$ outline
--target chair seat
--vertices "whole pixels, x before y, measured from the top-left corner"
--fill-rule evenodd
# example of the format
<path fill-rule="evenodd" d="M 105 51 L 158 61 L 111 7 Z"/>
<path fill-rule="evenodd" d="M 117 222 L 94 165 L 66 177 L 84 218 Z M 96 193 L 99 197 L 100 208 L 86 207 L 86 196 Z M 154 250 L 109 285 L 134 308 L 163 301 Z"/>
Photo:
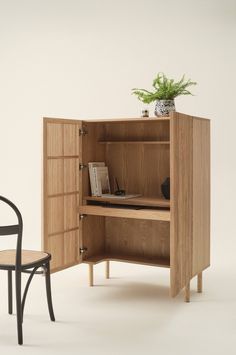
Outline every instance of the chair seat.
<path fill-rule="evenodd" d="M 21 264 L 23 268 L 30 267 L 28 266 L 36 264 L 39 262 L 47 259 L 50 258 L 50 254 L 46 253 L 46 252 L 30 250 L 22 250 L 22 262 Z M 0 251 L 0 268 L 6 266 L 6 267 L 10 267 L 10 265 L 13 269 L 15 268 L 16 258 L 16 250 L 12 249 L 13 250 L 6 250 Z"/>

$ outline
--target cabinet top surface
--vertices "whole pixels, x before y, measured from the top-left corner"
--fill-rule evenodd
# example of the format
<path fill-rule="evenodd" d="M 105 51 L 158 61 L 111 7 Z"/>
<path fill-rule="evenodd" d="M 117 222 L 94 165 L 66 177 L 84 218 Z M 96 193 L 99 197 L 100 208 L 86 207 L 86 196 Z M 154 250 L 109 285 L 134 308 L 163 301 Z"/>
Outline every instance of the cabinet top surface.
<path fill-rule="evenodd" d="M 44 119 L 49 120 L 55 120 L 55 119 L 63 121 L 71 122 L 79 121 L 85 123 L 94 123 L 98 122 L 103 123 L 112 123 L 133 122 L 153 122 L 166 121 L 170 121 L 171 119 L 175 119 L 179 113 L 177 112 L 172 112 L 170 116 L 156 117 L 145 117 L 147 118 L 139 117 L 118 118 L 102 118 L 92 119 L 94 118 L 88 119 L 90 118 L 84 119 L 69 118 L 49 117 L 44 117 Z M 210 120 L 206 118 L 192 116 L 184 115 L 186 118 L 190 119 L 190 118 L 195 119 L 206 120 Z"/>

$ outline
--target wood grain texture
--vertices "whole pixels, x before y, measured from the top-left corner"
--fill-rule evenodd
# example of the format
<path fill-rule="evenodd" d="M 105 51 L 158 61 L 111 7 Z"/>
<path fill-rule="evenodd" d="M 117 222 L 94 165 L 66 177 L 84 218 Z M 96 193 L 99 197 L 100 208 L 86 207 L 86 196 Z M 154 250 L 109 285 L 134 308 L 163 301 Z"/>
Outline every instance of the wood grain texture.
<path fill-rule="evenodd" d="M 63 160 L 61 159 L 50 159 L 46 161 L 47 167 L 47 195 L 52 195 L 63 194 L 64 189 L 63 188 Z"/>
<path fill-rule="evenodd" d="M 148 197 L 162 197 L 160 186 L 161 184 L 169 174 L 169 144 L 131 144 L 131 142 L 135 142 L 157 140 L 164 141 L 169 140 L 169 121 L 145 121 L 147 122 L 132 123 L 128 122 L 119 124 L 107 123 L 105 126 L 105 136 L 107 141 L 128 141 L 128 143 L 118 144 L 106 144 L 106 162 L 109 167 L 109 172 L 112 191 L 116 191 L 115 178 L 117 178 L 121 187 L 128 193 L 139 193 Z"/>
<path fill-rule="evenodd" d="M 106 261 L 114 261 L 130 263 L 137 264 L 152 266 L 158 267 L 169 268 L 170 266 L 170 260 L 167 258 L 155 258 L 157 259 L 128 255 L 122 255 L 116 254 L 118 255 L 112 254 L 99 254 L 101 255 L 96 255 L 92 257 L 87 258 L 82 262 L 89 264 L 95 264 Z"/>
<path fill-rule="evenodd" d="M 78 192 L 79 190 L 79 159 L 73 158 L 69 159 L 65 159 L 64 162 L 64 193 L 74 192 Z"/>
<path fill-rule="evenodd" d="M 193 246 L 192 269 L 192 278 L 210 265 L 210 121 L 207 120 L 203 121 L 193 118 L 193 237 Z"/>
<path fill-rule="evenodd" d="M 171 234 L 170 242 L 171 258 L 171 295 L 175 296 L 187 285 L 191 278 L 204 270 L 210 263 L 210 124 L 209 120 L 199 118 L 177 113 L 173 113 L 171 117 L 171 145 L 170 149 L 171 155 Z"/>
<path fill-rule="evenodd" d="M 83 164 L 88 165 L 89 162 L 106 162 L 105 151 L 105 146 L 98 143 L 98 141 L 104 139 L 104 125 L 95 123 L 93 124 L 89 123 L 85 124 L 83 122 L 83 129 L 88 133 L 82 137 L 82 154 L 83 158 L 82 160 Z M 82 195 L 84 196 L 91 195 L 90 183 L 89 176 L 89 172 L 87 167 L 80 172 L 82 176 Z"/>
<path fill-rule="evenodd" d="M 83 257 L 83 261 L 86 259 L 95 255 L 98 255 L 104 253 L 105 249 L 105 220 L 103 217 L 93 216 L 89 216 L 89 215 L 84 217 L 80 224 L 81 227 L 82 225 L 83 231 L 83 247 L 88 249 L 83 253 L 82 259 Z"/>
<path fill-rule="evenodd" d="M 81 121 L 49 119 L 44 119 L 44 200 L 43 204 L 44 208 L 44 226 L 43 249 L 52 254 L 52 263 L 51 272 L 62 269 L 78 263 L 81 259 L 79 252 L 80 239 L 79 230 L 79 220 L 77 214 L 77 210 L 81 196 L 79 193 L 80 182 L 79 167 L 79 162 L 81 151 L 81 141 L 79 138 L 79 130 L 81 126 Z"/>
<path fill-rule="evenodd" d="M 186 299 L 189 299 L 189 284 L 192 277 L 200 274 L 210 264 L 210 125 L 209 120 L 173 112 L 170 118 L 105 120 L 81 121 L 58 119 L 45 119 L 44 130 L 44 233 L 44 244 L 53 255 L 53 270 L 56 271 L 75 264 L 81 261 L 80 247 L 89 249 L 83 254 L 83 261 L 92 264 L 97 262 L 113 260 L 167 267 L 171 267 L 171 295 L 175 296 L 186 286 Z M 132 201 L 139 206 L 165 207 L 165 210 L 112 208 L 85 204 L 96 199 L 87 197 L 90 193 L 90 189 L 88 169 L 79 170 L 79 163 L 87 164 L 91 161 L 104 161 L 109 168 L 111 186 L 114 193 L 114 177 L 118 178 L 120 187 L 125 189 L 127 193 L 139 193 L 143 196 Z M 171 201 L 163 200 L 160 186 L 167 176 L 171 176 Z M 88 132 L 79 137 L 79 130 L 82 126 Z M 79 214 L 87 214 L 81 223 Z M 113 200 L 114 204 L 121 201 Z"/>
<path fill-rule="evenodd" d="M 192 252 L 192 243 L 193 199 L 193 158 L 193 122 L 192 117 L 176 113 L 171 118 L 170 132 L 171 144 L 170 152 L 171 156 L 170 162 L 171 166 L 171 228 L 170 251 L 171 257 L 170 261 L 171 265 L 171 294 L 173 297 L 177 295 L 181 289 L 185 287 L 191 278 Z"/>
<path fill-rule="evenodd" d="M 83 199 L 86 201 L 104 202 L 108 202 L 113 204 L 128 205 L 142 206 L 159 207 L 169 208 L 170 206 L 170 200 L 167 200 L 163 198 L 155 198 L 142 196 L 140 197 L 130 198 L 124 199 L 105 197 L 89 196 L 85 196 Z"/>
<path fill-rule="evenodd" d="M 63 139 L 63 125 L 59 123 L 55 124 L 55 122 L 51 123 L 47 123 L 46 128 L 46 135 L 45 139 L 47 143 L 46 148 L 47 146 L 46 152 L 46 156 L 63 156 L 63 147 L 62 143 Z"/>
<path fill-rule="evenodd" d="M 90 120 L 84 119 L 83 122 L 86 123 L 111 123 L 115 124 L 126 123 L 143 123 L 158 122 L 162 122 L 160 121 L 166 122 L 170 120 L 170 117 L 168 116 L 164 116 L 166 117 L 155 117 L 143 118 L 139 117 L 121 118 L 116 118 L 98 119 L 88 119 Z"/>
<path fill-rule="evenodd" d="M 50 252 L 52 256 L 51 264 L 51 268 L 53 271 L 58 270 L 62 268 L 63 270 L 64 266 L 64 235 L 62 232 L 61 234 L 57 234 L 48 236 L 47 239 L 47 247 L 44 248 L 51 251 Z"/>
<path fill-rule="evenodd" d="M 170 211 L 166 210 L 160 210 L 142 209 L 138 210 L 134 209 L 113 208 L 97 206 L 89 205 L 85 205 L 83 206 L 79 206 L 78 211 L 81 214 L 92 215 L 97 216 L 118 217 L 131 218 L 140 219 L 155 220 L 166 221 L 170 221 Z"/>
<path fill-rule="evenodd" d="M 170 259 L 170 224 L 167 222 L 163 222 L 147 220 L 142 220 L 122 218 L 109 218 L 105 217 L 105 236 L 106 234 L 105 243 L 105 253 L 108 255 L 129 255 L 133 257 L 138 257 L 154 261 L 158 259 Z"/>
<path fill-rule="evenodd" d="M 140 145 L 147 144 L 151 144 L 158 145 L 167 144 L 167 145 L 171 143 L 168 141 L 160 140 L 162 141 L 153 141 L 149 140 L 145 141 L 130 141 L 126 140 L 128 141 L 99 141 L 100 144 L 109 144 L 107 145 L 113 144 L 111 145 L 118 144 L 132 144 L 137 145 L 142 144 Z"/>

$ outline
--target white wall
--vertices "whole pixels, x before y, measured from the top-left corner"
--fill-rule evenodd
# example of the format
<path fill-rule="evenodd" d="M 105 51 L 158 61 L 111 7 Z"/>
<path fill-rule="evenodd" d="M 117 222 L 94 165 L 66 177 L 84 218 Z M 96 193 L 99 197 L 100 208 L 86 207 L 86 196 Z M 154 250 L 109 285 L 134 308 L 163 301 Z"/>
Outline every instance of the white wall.
<path fill-rule="evenodd" d="M 235 68 L 236 2 L 232 0 L 181 0 L 177 1 L 141 0 L 93 0 L 0 0 L 0 160 L 1 167 L 0 182 L 0 194 L 7 196 L 16 202 L 20 207 L 24 216 L 25 228 L 25 247 L 40 247 L 41 223 L 41 168 L 42 146 L 42 116 L 75 118 L 118 117 L 139 116 L 142 105 L 130 92 L 133 87 L 150 87 L 153 78 L 159 70 L 177 79 L 184 73 L 199 83 L 194 90 L 197 96 L 176 98 L 176 106 L 179 111 L 212 119 L 212 204 L 213 264 L 218 259 L 222 263 L 227 253 L 226 263 L 232 263 L 235 250 L 235 227 L 233 235 L 236 178 L 235 165 L 235 130 L 236 126 L 235 87 L 236 72 Z M 153 111 L 153 104 L 149 109 Z"/>

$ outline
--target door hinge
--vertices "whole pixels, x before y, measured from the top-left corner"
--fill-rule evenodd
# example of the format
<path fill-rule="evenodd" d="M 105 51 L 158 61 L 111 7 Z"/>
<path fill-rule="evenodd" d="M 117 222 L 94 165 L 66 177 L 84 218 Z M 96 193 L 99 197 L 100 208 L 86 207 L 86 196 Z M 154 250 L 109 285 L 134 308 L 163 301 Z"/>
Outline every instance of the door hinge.
<path fill-rule="evenodd" d="M 88 215 L 84 214 L 80 214 L 79 217 L 81 220 Z"/>
<path fill-rule="evenodd" d="M 79 166 L 79 170 L 84 170 L 82 169 L 87 168 L 87 165 L 82 163 L 80 163 Z"/>
<path fill-rule="evenodd" d="M 78 250 L 80 250 L 80 254 L 84 254 L 87 250 L 87 248 L 86 247 L 82 247 Z"/>
<path fill-rule="evenodd" d="M 83 127 L 79 129 L 79 135 L 82 136 L 88 134 L 88 131 Z"/>

